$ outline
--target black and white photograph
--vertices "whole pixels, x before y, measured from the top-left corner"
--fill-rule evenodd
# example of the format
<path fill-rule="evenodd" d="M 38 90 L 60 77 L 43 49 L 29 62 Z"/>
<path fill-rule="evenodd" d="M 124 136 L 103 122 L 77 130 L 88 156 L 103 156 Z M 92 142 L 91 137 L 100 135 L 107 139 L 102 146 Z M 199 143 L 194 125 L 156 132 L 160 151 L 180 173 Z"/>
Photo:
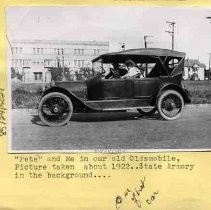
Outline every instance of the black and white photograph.
<path fill-rule="evenodd" d="M 152 7 L 130 6 L 76 6 L 22 7 L 8 7 L 6 11 L 7 27 L 7 73 L 10 97 L 9 123 L 10 127 L 9 152 L 13 153 L 28 152 L 89 152 L 147 151 L 198 151 L 211 150 L 211 76 L 210 72 L 211 58 L 211 9 L 207 8 L 187 7 Z"/>

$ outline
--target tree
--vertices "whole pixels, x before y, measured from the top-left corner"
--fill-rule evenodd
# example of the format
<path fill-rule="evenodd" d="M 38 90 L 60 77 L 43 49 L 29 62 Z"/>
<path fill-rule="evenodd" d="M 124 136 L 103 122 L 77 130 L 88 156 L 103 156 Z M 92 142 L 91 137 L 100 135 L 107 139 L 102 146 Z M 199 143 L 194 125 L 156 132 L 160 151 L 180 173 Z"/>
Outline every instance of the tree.
<path fill-rule="evenodd" d="M 19 73 L 19 72 L 14 69 L 16 68 L 11 67 L 11 77 L 12 79 L 16 78 L 21 81 L 22 81 L 23 77 L 23 75 Z"/>
<path fill-rule="evenodd" d="M 90 77 L 91 76 L 93 76 L 93 72 L 91 68 L 86 68 L 82 67 L 84 68 L 80 68 L 79 72 L 76 72 L 75 75 L 77 80 L 84 80 Z"/>
<path fill-rule="evenodd" d="M 61 67 L 50 67 L 49 70 L 51 73 L 51 79 L 55 81 L 62 81 L 63 77 L 63 68 Z M 70 70 L 69 68 L 65 67 L 64 68 L 64 74 L 65 80 L 70 81 L 74 80 L 73 79 L 73 75 L 71 75 Z"/>
<path fill-rule="evenodd" d="M 12 66 L 11 69 L 11 77 L 12 79 L 16 77 L 16 72 L 14 68 Z"/>

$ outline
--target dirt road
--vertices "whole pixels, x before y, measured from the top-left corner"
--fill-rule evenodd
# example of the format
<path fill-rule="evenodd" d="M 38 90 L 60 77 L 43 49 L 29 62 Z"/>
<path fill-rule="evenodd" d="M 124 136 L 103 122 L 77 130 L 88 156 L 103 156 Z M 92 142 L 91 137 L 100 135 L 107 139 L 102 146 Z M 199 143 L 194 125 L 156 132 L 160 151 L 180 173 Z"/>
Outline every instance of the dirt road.
<path fill-rule="evenodd" d="M 143 117 L 137 112 L 119 112 L 79 114 L 74 114 L 72 120 L 68 125 L 61 127 L 49 127 L 44 125 L 40 120 L 35 110 L 33 112 L 25 110 L 14 110 L 11 112 L 12 118 L 12 150 L 42 150 L 87 150 L 106 149 L 177 149 L 198 149 L 211 148 L 211 105 L 205 105 L 197 106 L 191 105 L 185 107 L 185 111 L 179 119 L 175 121 L 166 121 L 160 120 L 157 113 L 151 117 Z"/>

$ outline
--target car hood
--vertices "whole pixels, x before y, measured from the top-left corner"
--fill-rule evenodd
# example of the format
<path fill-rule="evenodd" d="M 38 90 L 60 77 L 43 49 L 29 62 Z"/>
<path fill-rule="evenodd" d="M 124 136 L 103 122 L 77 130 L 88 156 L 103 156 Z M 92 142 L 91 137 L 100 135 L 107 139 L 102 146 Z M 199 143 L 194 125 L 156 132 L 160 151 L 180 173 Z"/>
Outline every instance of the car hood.
<path fill-rule="evenodd" d="M 67 90 L 78 98 L 84 101 L 87 100 L 87 86 L 85 82 L 83 81 L 73 81 L 65 82 L 61 81 L 63 82 L 55 82 L 55 86 L 58 87 L 59 87 L 63 88 Z"/>

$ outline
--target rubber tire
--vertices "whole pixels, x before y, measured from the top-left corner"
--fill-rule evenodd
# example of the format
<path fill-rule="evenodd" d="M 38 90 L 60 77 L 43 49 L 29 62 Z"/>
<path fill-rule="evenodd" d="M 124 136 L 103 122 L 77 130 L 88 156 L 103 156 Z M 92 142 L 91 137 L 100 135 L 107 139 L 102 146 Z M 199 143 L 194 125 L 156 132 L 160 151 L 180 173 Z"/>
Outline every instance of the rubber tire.
<path fill-rule="evenodd" d="M 179 118 L 182 113 L 184 109 L 184 100 L 180 93 L 174 90 L 165 90 L 167 91 L 162 91 L 160 95 L 158 96 L 157 103 L 157 108 L 158 112 L 161 117 L 162 118 L 169 121 L 171 120 L 175 120 Z M 180 112 L 176 115 L 173 117 L 166 116 L 162 111 L 161 106 L 163 99 L 168 95 L 170 94 L 173 94 L 180 98 L 182 106 Z"/>
<path fill-rule="evenodd" d="M 38 113 L 40 118 L 43 123 L 51 127 L 57 127 L 62 126 L 68 123 L 70 120 L 72 116 L 73 110 L 73 105 L 69 97 L 62 93 L 58 92 L 54 92 L 50 93 L 46 95 L 42 98 L 41 99 L 38 106 Z M 64 99 L 68 104 L 69 109 L 70 111 L 67 118 L 63 121 L 59 123 L 54 123 L 47 120 L 45 118 L 42 114 L 42 106 L 45 101 L 51 97 L 60 97 Z"/>
<path fill-rule="evenodd" d="M 149 111 L 145 111 L 141 108 L 137 109 L 140 114 L 144 116 L 149 116 L 153 115 L 156 111 L 157 110 L 155 106 L 153 109 Z"/>

